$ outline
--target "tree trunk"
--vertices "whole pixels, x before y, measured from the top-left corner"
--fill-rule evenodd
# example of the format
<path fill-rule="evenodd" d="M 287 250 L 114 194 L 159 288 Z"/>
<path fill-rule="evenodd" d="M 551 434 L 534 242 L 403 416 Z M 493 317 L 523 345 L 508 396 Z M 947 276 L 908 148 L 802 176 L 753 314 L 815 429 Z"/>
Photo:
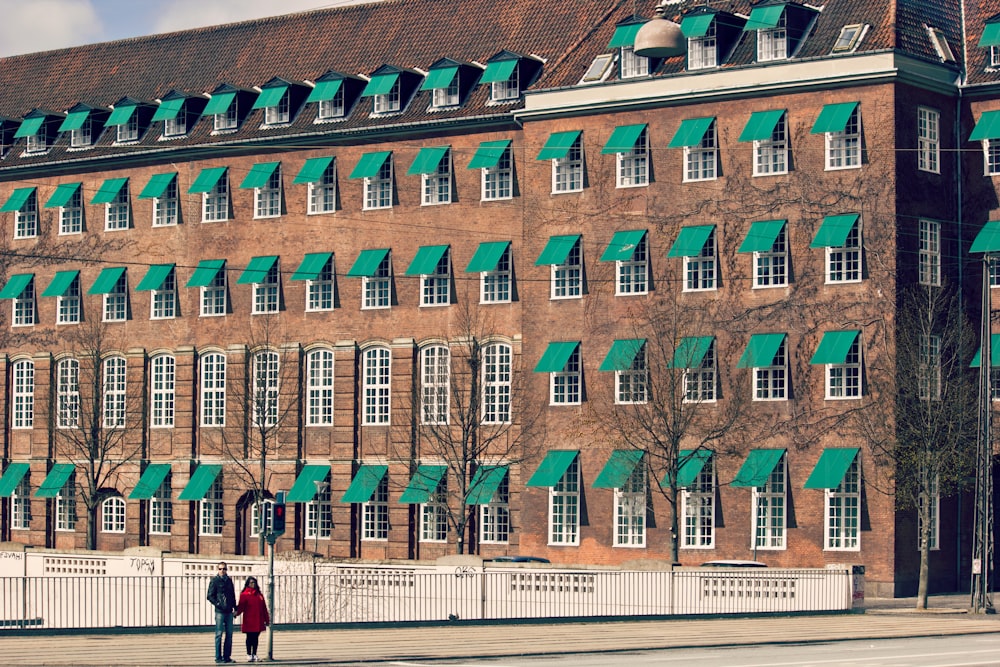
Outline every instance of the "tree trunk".
<path fill-rule="evenodd" d="M 920 522 L 920 558 L 916 607 L 919 610 L 926 610 L 928 598 L 929 562 L 929 539 L 931 531 L 930 512 L 930 500 L 925 489 L 921 494 L 924 501 L 919 509 Z"/>
<path fill-rule="evenodd" d="M 674 564 L 679 564 L 679 520 L 678 499 L 680 494 L 676 484 L 671 484 L 669 492 L 670 516 L 670 535 L 671 543 L 670 547 L 671 561 Z"/>
<path fill-rule="evenodd" d="M 89 550 L 96 550 L 97 546 L 96 542 L 97 536 L 97 524 L 99 516 L 99 512 L 100 504 L 95 502 L 91 504 L 87 504 L 87 512 L 88 522 L 86 536 L 86 548 Z"/>

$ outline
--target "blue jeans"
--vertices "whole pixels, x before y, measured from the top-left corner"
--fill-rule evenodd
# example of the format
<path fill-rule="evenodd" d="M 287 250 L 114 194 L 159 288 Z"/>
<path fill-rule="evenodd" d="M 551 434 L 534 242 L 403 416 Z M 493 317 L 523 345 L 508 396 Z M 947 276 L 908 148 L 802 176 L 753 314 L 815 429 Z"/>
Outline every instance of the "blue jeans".
<path fill-rule="evenodd" d="M 215 616 L 215 658 L 216 662 L 226 661 L 231 660 L 233 625 L 233 616 L 231 612 L 224 612 L 216 611 Z"/>

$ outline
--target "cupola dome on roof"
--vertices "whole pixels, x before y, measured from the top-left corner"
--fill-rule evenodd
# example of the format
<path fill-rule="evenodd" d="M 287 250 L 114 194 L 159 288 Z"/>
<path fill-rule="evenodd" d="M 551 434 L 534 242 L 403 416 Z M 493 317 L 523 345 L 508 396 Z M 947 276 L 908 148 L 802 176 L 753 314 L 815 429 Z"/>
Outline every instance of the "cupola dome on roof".
<path fill-rule="evenodd" d="M 643 57 L 658 58 L 666 58 L 684 54 L 686 50 L 686 40 L 679 25 L 665 18 L 665 2 L 661 2 L 656 8 L 654 18 L 642 26 L 636 34 L 634 48 L 636 54 Z"/>

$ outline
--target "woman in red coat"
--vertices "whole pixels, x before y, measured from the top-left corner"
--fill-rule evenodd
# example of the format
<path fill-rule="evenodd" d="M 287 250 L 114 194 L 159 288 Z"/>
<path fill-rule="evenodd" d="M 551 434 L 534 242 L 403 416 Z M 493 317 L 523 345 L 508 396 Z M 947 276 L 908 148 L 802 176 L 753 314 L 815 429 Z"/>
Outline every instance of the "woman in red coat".
<path fill-rule="evenodd" d="M 241 631 L 246 634 L 246 645 L 249 663 L 259 661 L 257 654 L 259 635 L 270 623 L 270 619 L 265 599 L 258 586 L 257 579 L 251 576 L 247 578 L 244 588 L 241 593 L 234 615 L 239 617 L 242 613 Z"/>

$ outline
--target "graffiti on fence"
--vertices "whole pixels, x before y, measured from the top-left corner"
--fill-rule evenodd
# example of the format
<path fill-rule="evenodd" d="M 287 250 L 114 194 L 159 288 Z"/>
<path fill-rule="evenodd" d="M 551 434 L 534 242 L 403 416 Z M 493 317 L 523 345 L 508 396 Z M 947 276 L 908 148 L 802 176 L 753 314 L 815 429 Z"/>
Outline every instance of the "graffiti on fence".
<path fill-rule="evenodd" d="M 459 566 L 455 568 L 455 578 L 467 578 L 474 577 L 477 573 L 476 568 L 471 566 Z"/>
<path fill-rule="evenodd" d="M 24 558 L 24 552 L 12 552 L 0 551 L 0 559 L 23 560 Z"/>
<path fill-rule="evenodd" d="M 145 572 L 151 575 L 154 573 L 155 569 L 156 560 L 151 558 L 140 558 L 134 557 L 129 559 L 129 564 L 130 568 L 140 572 Z"/>

